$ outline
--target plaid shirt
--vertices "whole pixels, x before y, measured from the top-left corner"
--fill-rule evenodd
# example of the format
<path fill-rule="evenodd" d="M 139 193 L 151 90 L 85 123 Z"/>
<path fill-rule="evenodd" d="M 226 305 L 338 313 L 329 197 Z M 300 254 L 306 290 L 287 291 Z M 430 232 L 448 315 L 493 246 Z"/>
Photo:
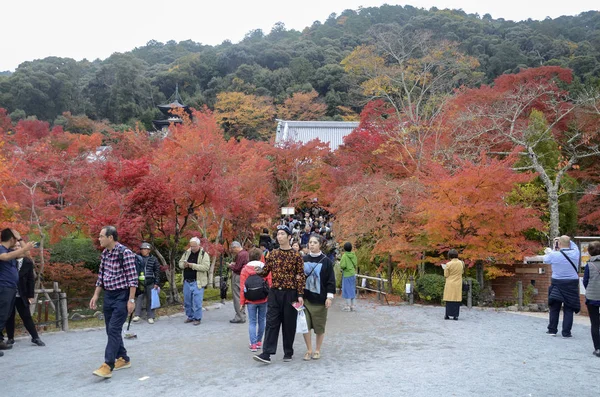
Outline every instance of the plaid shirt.
<path fill-rule="evenodd" d="M 138 278 L 135 263 L 135 254 L 124 246 L 117 242 L 115 246 L 112 250 L 104 249 L 101 256 L 101 262 L 98 277 L 96 284 L 97 287 L 102 287 L 106 290 L 120 290 L 138 286 Z M 119 261 L 119 252 L 123 250 L 123 266 Z"/>

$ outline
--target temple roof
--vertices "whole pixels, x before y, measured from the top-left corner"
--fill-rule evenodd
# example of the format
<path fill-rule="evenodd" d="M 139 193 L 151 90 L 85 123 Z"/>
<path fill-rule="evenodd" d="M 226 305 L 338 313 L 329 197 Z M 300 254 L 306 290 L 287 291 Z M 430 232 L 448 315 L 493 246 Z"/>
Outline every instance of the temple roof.
<path fill-rule="evenodd" d="M 276 144 L 290 140 L 296 142 L 306 143 L 317 138 L 322 142 L 327 143 L 332 151 L 336 150 L 343 142 L 344 137 L 350 134 L 358 126 L 359 122 L 322 121 L 298 121 L 278 120 L 277 132 L 275 142 Z"/>
<path fill-rule="evenodd" d="M 165 116 L 171 116 L 170 112 L 174 109 L 183 109 L 186 113 L 191 114 L 188 106 L 183 104 L 183 101 L 178 91 L 178 85 L 176 85 L 176 89 L 174 94 L 168 99 L 170 103 L 162 104 L 157 106 Z"/>

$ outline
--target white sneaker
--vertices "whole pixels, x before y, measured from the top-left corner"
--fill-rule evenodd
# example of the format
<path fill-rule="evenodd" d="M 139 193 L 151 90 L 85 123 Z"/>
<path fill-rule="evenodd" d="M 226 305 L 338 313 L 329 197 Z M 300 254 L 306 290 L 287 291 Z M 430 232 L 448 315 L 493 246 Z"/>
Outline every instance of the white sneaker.
<path fill-rule="evenodd" d="M 138 316 L 134 316 L 132 320 L 134 322 L 138 322 L 142 319 Z"/>
<path fill-rule="evenodd" d="M 154 324 L 154 319 L 150 318 L 147 320 L 149 324 Z"/>

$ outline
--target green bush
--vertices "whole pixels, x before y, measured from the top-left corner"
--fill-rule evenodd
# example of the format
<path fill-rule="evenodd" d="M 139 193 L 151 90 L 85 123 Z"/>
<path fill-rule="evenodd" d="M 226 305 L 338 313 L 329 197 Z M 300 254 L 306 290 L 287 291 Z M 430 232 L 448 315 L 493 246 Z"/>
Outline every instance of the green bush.
<path fill-rule="evenodd" d="M 424 301 L 434 303 L 441 303 L 442 298 L 443 294 L 445 281 L 445 277 L 441 275 L 435 274 L 425 274 L 418 279 L 416 283 L 415 290 L 417 293 L 419 298 Z"/>
<path fill-rule="evenodd" d="M 433 303 L 441 303 L 442 301 L 445 283 L 445 278 L 443 275 L 435 274 L 426 274 L 418 279 L 416 283 L 415 290 L 422 301 Z M 480 285 L 475 279 L 469 278 L 463 278 L 464 281 L 472 280 L 472 296 L 473 304 L 478 303 L 480 292 Z M 463 304 L 467 303 L 468 292 L 463 289 Z"/>
<path fill-rule="evenodd" d="M 78 238 L 68 237 L 51 246 L 50 247 L 50 262 L 55 263 L 63 263 L 73 265 L 77 263 L 83 263 L 86 268 L 91 270 L 97 274 L 100 262 L 100 252 L 94 245 L 91 239 L 87 238 Z"/>

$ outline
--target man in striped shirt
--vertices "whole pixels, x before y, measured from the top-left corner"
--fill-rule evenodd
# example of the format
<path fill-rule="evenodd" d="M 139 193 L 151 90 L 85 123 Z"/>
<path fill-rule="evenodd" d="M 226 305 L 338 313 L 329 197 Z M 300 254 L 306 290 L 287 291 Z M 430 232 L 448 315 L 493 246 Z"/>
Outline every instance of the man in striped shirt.
<path fill-rule="evenodd" d="M 103 310 L 108 340 L 105 352 L 105 361 L 100 368 L 93 372 L 94 375 L 105 378 L 112 378 L 112 371 L 131 367 L 131 363 L 124 345 L 122 337 L 122 328 L 129 314 L 133 313 L 135 306 L 135 294 L 138 283 L 138 278 L 135 263 L 135 254 L 118 242 L 117 229 L 113 226 L 105 226 L 99 234 L 99 243 L 104 249 L 102 253 L 98 277 L 94 294 L 89 305 L 92 310 L 96 309 L 100 291 L 104 288 L 104 303 Z"/>

